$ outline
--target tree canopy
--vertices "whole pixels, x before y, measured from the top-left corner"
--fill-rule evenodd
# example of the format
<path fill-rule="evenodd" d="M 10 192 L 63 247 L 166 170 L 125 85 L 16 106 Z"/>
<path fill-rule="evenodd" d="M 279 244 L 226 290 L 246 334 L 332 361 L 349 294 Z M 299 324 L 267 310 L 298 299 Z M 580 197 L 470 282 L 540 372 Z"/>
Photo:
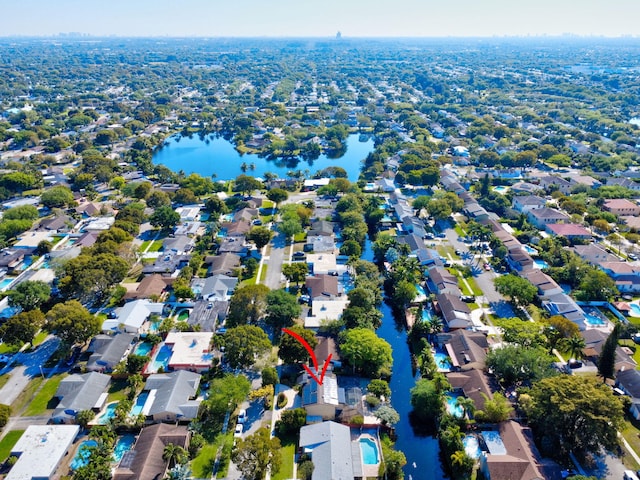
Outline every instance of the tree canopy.
<path fill-rule="evenodd" d="M 100 332 L 102 323 L 100 319 L 92 314 L 81 304 L 75 300 L 70 300 L 66 302 L 57 304 L 46 314 L 46 320 L 45 329 L 59 337 L 64 344 L 69 345 L 80 343 L 85 343 L 91 338 Z"/>
<path fill-rule="evenodd" d="M 296 340 L 293 336 L 287 334 L 283 334 L 280 339 L 280 343 L 278 355 L 286 364 L 305 363 L 309 361 L 309 354 L 302 344 Z M 298 325 L 294 325 L 289 329 L 304 338 L 313 349 L 317 346 L 317 341 L 313 332 Z M 323 361 L 325 359 L 319 359 L 319 361 Z"/>
<path fill-rule="evenodd" d="M 252 325 L 241 325 L 230 329 L 225 333 L 224 338 L 225 358 L 232 368 L 245 368 L 253 365 L 258 356 L 265 354 L 271 349 L 271 343 L 266 333 L 259 327 Z"/>
<path fill-rule="evenodd" d="M 341 356 L 355 369 L 368 376 L 376 377 L 379 376 L 390 376 L 393 361 L 391 345 L 383 339 L 377 336 L 375 332 L 366 328 L 355 328 L 347 330 L 340 335 L 340 342 Z"/>
<path fill-rule="evenodd" d="M 281 446 L 280 441 L 277 437 L 271 438 L 271 434 L 269 428 L 261 428 L 251 435 L 243 439 L 239 439 L 232 453 L 232 459 L 246 480 L 263 480 L 268 469 L 273 474 L 278 473 L 282 461 L 281 456 Z"/>
<path fill-rule="evenodd" d="M 248 323 L 255 324 L 264 315 L 267 304 L 267 294 L 271 291 L 264 285 L 258 284 L 256 285 L 247 285 L 236 290 L 230 301 L 229 312 L 227 320 L 227 324 L 231 327 Z"/>

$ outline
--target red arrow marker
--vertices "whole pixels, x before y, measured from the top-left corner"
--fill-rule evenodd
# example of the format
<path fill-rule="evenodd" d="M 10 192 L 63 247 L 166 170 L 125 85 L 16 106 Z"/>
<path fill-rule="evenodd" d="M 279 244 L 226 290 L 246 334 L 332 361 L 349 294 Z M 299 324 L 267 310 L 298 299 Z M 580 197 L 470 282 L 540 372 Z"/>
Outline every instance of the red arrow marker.
<path fill-rule="evenodd" d="M 288 329 L 284 328 L 283 327 L 282 331 L 294 337 L 297 341 L 301 343 L 303 347 L 307 350 L 310 355 L 316 371 L 316 375 L 306 364 L 303 364 L 303 367 L 309 374 L 319 385 L 323 385 L 323 379 L 332 356 L 330 353 L 324 363 L 319 379 L 317 375 L 318 369 L 318 363 L 315 354 L 313 350 L 306 340 L 298 334 Z"/>

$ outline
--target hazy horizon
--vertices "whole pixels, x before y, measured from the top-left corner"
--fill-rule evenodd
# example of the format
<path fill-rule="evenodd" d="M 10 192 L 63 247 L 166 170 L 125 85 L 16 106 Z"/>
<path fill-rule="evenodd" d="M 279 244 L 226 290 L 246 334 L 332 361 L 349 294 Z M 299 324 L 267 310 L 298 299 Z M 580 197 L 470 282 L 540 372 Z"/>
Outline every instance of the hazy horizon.
<path fill-rule="evenodd" d="M 183 37 L 228 38 L 332 38 L 339 30 L 345 38 L 474 38 L 546 36 L 619 37 L 640 36 L 640 24 L 634 15 L 640 13 L 640 3 L 635 0 L 583 0 L 580 4 L 559 0 L 539 0 L 534 4 L 518 4 L 512 0 L 462 0 L 446 5 L 440 0 L 326 0 L 321 3 L 287 0 L 238 0 L 234 2 L 211 0 L 183 0 L 179 4 L 170 0 L 114 0 L 107 2 L 96 0 L 24 0 L 3 5 L 3 37 L 56 36 L 60 34 L 77 33 L 100 37 Z"/>

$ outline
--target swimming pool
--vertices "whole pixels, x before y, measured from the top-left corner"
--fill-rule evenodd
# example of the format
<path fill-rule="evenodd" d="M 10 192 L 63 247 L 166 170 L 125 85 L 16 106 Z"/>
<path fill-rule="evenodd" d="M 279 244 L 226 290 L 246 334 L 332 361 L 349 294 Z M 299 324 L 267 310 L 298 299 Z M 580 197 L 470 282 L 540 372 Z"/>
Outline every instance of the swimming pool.
<path fill-rule="evenodd" d="M 426 294 L 424 288 L 421 286 L 423 285 L 416 285 L 416 289 L 418 297 L 419 296 L 425 296 Z"/>
<path fill-rule="evenodd" d="M 422 321 L 425 322 L 431 322 L 432 318 L 432 314 L 430 310 L 425 308 L 425 309 L 422 310 Z"/>
<path fill-rule="evenodd" d="M 119 463 L 126 452 L 132 449 L 136 439 L 135 435 L 130 434 L 126 434 L 118 438 L 114 450 L 113 456 L 114 462 Z"/>
<path fill-rule="evenodd" d="M 114 402 L 107 405 L 104 413 L 98 418 L 97 423 L 103 425 L 108 424 L 111 418 L 112 419 L 115 415 L 115 411 L 117 407 L 118 403 Z"/>
<path fill-rule="evenodd" d="M 149 354 L 153 348 L 153 344 L 152 344 L 148 342 L 144 342 L 139 344 L 138 344 L 134 351 L 135 356 L 136 355 L 145 356 Z"/>
<path fill-rule="evenodd" d="M 379 463 L 379 458 L 378 449 L 375 441 L 370 438 L 363 437 L 359 440 L 361 452 L 362 454 L 363 464 L 368 465 L 375 465 Z"/>
<path fill-rule="evenodd" d="M 607 321 L 592 313 L 589 313 L 585 312 L 585 315 L 586 323 L 593 326 L 603 326 L 607 324 Z"/>
<path fill-rule="evenodd" d="M 469 457 L 476 459 L 480 458 L 481 454 L 481 449 L 477 437 L 474 435 L 466 435 L 463 439 L 463 444 L 465 452 Z"/>
<path fill-rule="evenodd" d="M 448 355 L 442 352 L 437 351 L 433 353 L 435 363 L 439 371 L 450 371 L 452 366 L 450 362 Z"/>
<path fill-rule="evenodd" d="M 148 398 L 149 394 L 149 392 L 145 391 L 143 391 L 138 397 L 135 404 L 133 406 L 131 410 L 131 416 L 136 416 L 142 413 L 146 402 Z"/>
<path fill-rule="evenodd" d="M 172 354 L 171 348 L 164 343 L 157 352 L 153 361 L 152 361 L 148 370 L 150 372 L 156 372 L 162 367 L 163 370 L 166 371 Z"/>
<path fill-rule="evenodd" d="M 503 186 L 496 186 L 492 189 L 496 192 L 502 194 L 506 193 L 509 189 L 509 187 Z"/>
<path fill-rule="evenodd" d="M 0 281 L 0 291 L 3 291 L 7 289 L 7 288 L 17 279 L 13 277 L 11 278 L 7 278 Z"/>
<path fill-rule="evenodd" d="M 73 459 L 70 464 L 70 469 L 73 470 L 86 466 L 89 462 L 89 458 L 91 454 L 90 448 L 98 445 L 97 441 L 93 440 L 87 440 L 82 442 L 79 446 L 77 451 Z"/>
<path fill-rule="evenodd" d="M 457 404 L 457 398 L 463 396 L 458 394 L 452 393 L 446 394 L 447 409 L 448 413 L 458 418 L 462 418 L 464 414 L 464 410 L 461 406 Z"/>
<path fill-rule="evenodd" d="M 630 305 L 631 310 L 635 315 L 640 316 L 640 305 L 633 303 L 628 304 Z"/>
<path fill-rule="evenodd" d="M 531 254 L 529 255 L 534 255 L 538 254 L 538 251 L 534 248 L 526 244 L 522 246 L 523 247 L 526 253 Z"/>
<path fill-rule="evenodd" d="M 550 268 L 547 262 L 541 259 L 534 259 L 533 261 L 537 268 L 542 269 Z"/>

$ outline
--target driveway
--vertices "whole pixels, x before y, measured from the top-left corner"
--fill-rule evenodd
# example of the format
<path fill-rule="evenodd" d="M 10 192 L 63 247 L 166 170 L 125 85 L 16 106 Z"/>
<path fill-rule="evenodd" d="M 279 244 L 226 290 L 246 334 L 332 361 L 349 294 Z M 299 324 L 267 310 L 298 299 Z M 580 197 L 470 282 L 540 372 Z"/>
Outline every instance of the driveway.
<path fill-rule="evenodd" d="M 277 233 L 271 243 L 271 251 L 269 257 L 264 259 L 264 265 L 268 266 L 264 284 L 271 289 L 279 289 L 282 283 L 282 265 L 285 259 L 285 253 L 289 248 L 286 244 L 286 239 L 283 233 Z"/>

